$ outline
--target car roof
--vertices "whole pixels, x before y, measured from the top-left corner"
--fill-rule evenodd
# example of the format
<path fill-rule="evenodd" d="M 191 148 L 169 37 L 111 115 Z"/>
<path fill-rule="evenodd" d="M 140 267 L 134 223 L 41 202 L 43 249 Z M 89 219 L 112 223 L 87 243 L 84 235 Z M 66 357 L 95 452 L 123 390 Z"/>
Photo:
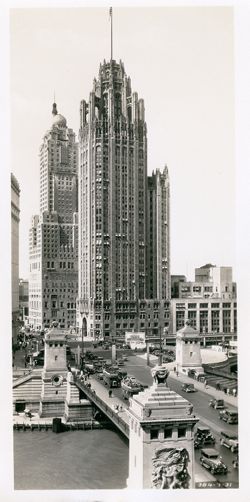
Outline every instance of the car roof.
<path fill-rule="evenodd" d="M 228 413 L 238 415 L 238 411 L 237 410 L 226 408 L 228 409 L 224 410 L 224 413 Z"/>
<path fill-rule="evenodd" d="M 199 426 L 198 425 L 197 430 L 202 430 L 205 431 L 203 430 L 210 431 L 210 428 L 205 426 Z"/>
<path fill-rule="evenodd" d="M 237 439 L 238 441 L 238 435 L 235 433 L 231 432 L 221 431 L 221 435 L 232 439 Z"/>
<path fill-rule="evenodd" d="M 206 449 L 202 449 L 201 452 L 206 454 L 207 455 L 219 455 L 219 452 L 213 448 L 204 448 Z"/>

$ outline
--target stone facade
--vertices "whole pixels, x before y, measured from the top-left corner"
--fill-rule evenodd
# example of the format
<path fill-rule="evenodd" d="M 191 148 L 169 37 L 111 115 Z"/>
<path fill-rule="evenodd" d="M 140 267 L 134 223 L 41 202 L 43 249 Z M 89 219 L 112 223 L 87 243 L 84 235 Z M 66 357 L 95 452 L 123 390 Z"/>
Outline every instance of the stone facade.
<path fill-rule="evenodd" d="M 196 329 L 202 334 L 230 334 L 237 337 L 237 303 L 236 284 L 232 279 L 232 267 L 217 267 L 210 264 L 195 269 L 195 282 L 186 281 L 184 276 L 179 276 L 179 280 L 175 280 L 175 291 L 174 298 L 171 299 L 171 318 L 170 333 L 175 334 L 184 326 L 186 321 L 190 321 L 191 326 Z"/>
<path fill-rule="evenodd" d="M 152 297 L 148 296 L 147 262 L 148 227 L 147 222 L 148 205 L 147 160 L 147 129 L 145 120 L 144 101 L 138 98 L 137 92 L 132 92 L 130 79 L 126 74 L 122 62 L 112 61 L 103 63 L 100 67 L 98 80 L 94 79 L 93 87 L 88 103 L 82 99 L 80 109 L 79 155 L 80 160 L 79 173 L 79 324 L 81 310 L 86 321 L 88 337 L 99 338 L 112 335 L 116 336 L 116 331 L 136 330 L 139 320 L 139 301 Z M 157 180 L 161 180 L 162 205 L 168 195 L 168 185 L 167 174 L 165 170 L 165 182 L 157 174 Z M 168 290 L 161 282 L 159 300 L 168 298 Z M 165 248 L 159 266 L 162 273 L 166 252 Z M 162 216 L 155 219 L 162 226 Z"/>
<path fill-rule="evenodd" d="M 194 488 L 194 454 L 193 429 L 198 420 L 192 413 L 192 404 L 167 387 L 166 382 L 168 371 L 165 366 L 154 368 L 154 384 L 144 391 L 130 398 L 129 417 L 130 421 L 129 470 L 129 476 L 127 484 L 129 489 L 172 488 Z M 172 465 L 170 458 L 174 456 L 175 460 Z M 156 378 L 158 373 L 161 379 Z M 171 473 L 166 473 L 168 468 Z"/>
<path fill-rule="evenodd" d="M 148 227 L 147 240 L 147 298 L 169 299 L 171 294 L 170 273 L 170 187 L 168 169 L 166 165 L 162 174 L 158 168 L 148 179 L 148 212 L 147 223 Z"/>
<path fill-rule="evenodd" d="M 193 369 L 201 373 L 205 373 L 202 367 L 202 362 L 200 348 L 201 337 L 198 332 L 191 327 L 187 320 L 186 326 L 178 331 L 176 338 L 176 367 L 177 371 L 184 373 L 188 373 L 188 369 Z"/>
<path fill-rule="evenodd" d="M 32 217 L 32 225 L 30 231 L 30 267 L 29 290 L 29 321 L 31 326 L 40 328 L 49 327 L 52 321 L 57 321 L 63 329 L 76 325 L 76 300 L 78 292 L 78 145 L 75 140 L 75 133 L 67 127 L 66 119 L 57 112 L 56 104 L 54 102 L 52 126 L 45 135 L 40 150 L 40 215 Z"/>

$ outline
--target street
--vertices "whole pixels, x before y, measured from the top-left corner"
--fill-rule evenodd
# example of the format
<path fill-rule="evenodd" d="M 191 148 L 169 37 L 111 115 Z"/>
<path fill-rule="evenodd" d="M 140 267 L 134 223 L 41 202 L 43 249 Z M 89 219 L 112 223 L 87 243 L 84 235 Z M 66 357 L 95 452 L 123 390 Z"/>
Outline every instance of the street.
<path fill-rule="evenodd" d="M 180 377 L 169 376 L 168 381 L 168 386 L 193 404 L 194 408 L 194 414 L 200 418 L 198 425 L 208 426 L 211 430 L 216 439 L 215 449 L 219 452 L 228 468 L 228 473 L 225 475 L 215 475 L 214 478 L 222 482 L 232 482 L 236 488 L 238 484 L 238 469 L 233 468 L 232 462 L 236 455 L 227 448 L 220 445 L 220 432 L 223 431 L 238 433 L 238 425 L 233 425 L 222 422 L 219 418 L 219 411 L 214 409 L 209 406 L 209 402 L 210 396 L 208 395 L 209 389 L 205 392 L 200 391 L 188 394 L 181 389 L 182 382 Z M 150 369 L 146 364 L 146 360 L 139 356 L 128 356 L 128 360 L 125 364 L 125 368 L 128 372 L 128 374 L 134 375 L 140 382 L 150 386 L 153 382 Z M 121 389 L 112 389 L 113 395 L 122 400 L 122 394 Z M 195 457 L 197 464 L 199 464 L 200 452 L 198 448 L 195 452 Z M 204 471 L 204 479 L 207 472 L 205 468 L 201 467 L 201 472 Z M 129 402 L 123 401 L 127 404 Z"/>

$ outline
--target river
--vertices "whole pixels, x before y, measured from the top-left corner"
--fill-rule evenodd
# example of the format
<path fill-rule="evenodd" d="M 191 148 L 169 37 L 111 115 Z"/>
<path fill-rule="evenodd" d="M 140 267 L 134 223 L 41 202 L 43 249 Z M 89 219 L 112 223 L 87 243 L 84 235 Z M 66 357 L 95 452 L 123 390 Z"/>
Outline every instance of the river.
<path fill-rule="evenodd" d="M 14 431 L 14 485 L 16 490 L 99 489 L 122 489 L 126 487 L 126 480 L 128 476 L 128 458 L 129 452 L 127 440 L 122 438 L 118 433 L 109 430 L 104 430 L 72 431 L 56 434 L 51 431 Z"/>

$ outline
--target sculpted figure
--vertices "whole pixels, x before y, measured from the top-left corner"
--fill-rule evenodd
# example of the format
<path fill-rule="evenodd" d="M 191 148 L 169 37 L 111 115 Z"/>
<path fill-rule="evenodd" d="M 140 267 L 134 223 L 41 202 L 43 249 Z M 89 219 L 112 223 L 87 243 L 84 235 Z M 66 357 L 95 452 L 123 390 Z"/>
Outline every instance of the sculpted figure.
<path fill-rule="evenodd" d="M 169 371 L 166 367 L 162 366 L 155 366 L 151 371 L 154 381 L 159 384 L 160 383 L 166 383 L 169 373 Z"/>
<path fill-rule="evenodd" d="M 162 489 L 166 489 L 189 488 L 189 484 L 190 476 L 187 469 L 187 465 L 189 461 L 189 454 L 185 448 L 161 448 L 156 450 L 155 455 L 152 460 L 153 465 L 152 482 L 153 488 Z"/>

